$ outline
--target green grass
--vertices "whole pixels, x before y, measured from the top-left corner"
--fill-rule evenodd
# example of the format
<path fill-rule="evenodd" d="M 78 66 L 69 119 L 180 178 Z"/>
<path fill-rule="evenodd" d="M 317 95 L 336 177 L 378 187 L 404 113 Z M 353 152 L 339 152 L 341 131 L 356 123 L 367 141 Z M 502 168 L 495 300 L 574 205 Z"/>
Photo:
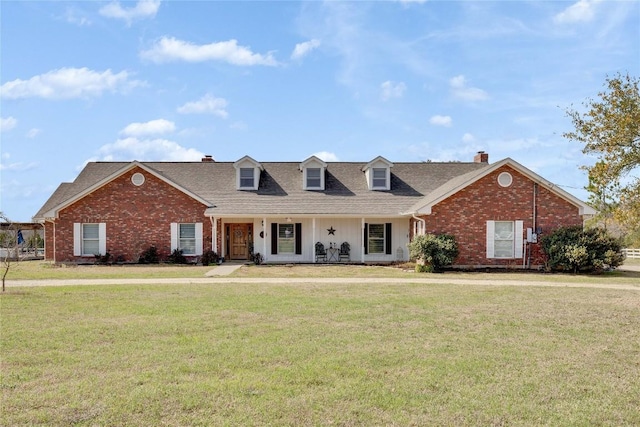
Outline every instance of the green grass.
<path fill-rule="evenodd" d="M 490 287 L 404 284 L 326 285 L 293 283 L 276 285 L 244 284 L 14 288 L 1 295 L 1 425 L 92 426 L 96 425 L 247 426 L 493 425 L 527 426 L 536 425 L 640 425 L 640 383 L 640 292 L 580 288 Z"/>

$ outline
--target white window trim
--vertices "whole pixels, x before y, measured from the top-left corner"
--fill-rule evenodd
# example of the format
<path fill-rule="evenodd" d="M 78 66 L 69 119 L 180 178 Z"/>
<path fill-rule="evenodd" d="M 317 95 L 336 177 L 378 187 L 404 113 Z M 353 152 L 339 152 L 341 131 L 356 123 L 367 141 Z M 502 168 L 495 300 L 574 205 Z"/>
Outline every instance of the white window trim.
<path fill-rule="evenodd" d="M 240 167 L 239 169 L 238 167 L 237 180 L 238 178 L 237 184 L 239 189 L 248 190 L 254 190 L 258 189 L 256 184 L 259 177 L 256 177 L 256 170 L 258 170 L 254 167 Z M 242 170 L 252 170 L 253 172 L 253 178 L 252 185 L 247 186 L 243 186 L 242 183 Z"/>
<path fill-rule="evenodd" d="M 277 243 L 278 247 L 277 248 L 278 254 L 290 255 L 294 255 L 296 252 L 295 237 L 296 239 L 295 232 L 295 225 L 292 223 L 278 223 L 278 234 Z M 284 226 L 292 227 L 292 233 L 291 237 L 286 238 L 280 237 L 280 228 Z M 293 243 L 291 252 L 283 251 L 280 244 L 281 240 L 283 241 L 285 240 L 289 241 L 289 240 Z"/>
<path fill-rule="evenodd" d="M 369 223 L 368 228 L 368 234 L 366 237 L 368 240 L 368 254 L 375 255 L 382 255 L 386 254 L 386 244 L 388 236 L 386 236 L 386 223 Z M 381 252 L 373 252 L 371 242 L 372 238 L 371 237 L 371 226 L 382 226 L 382 238 L 375 238 L 375 240 L 382 240 Z"/>
<path fill-rule="evenodd" d="M 203 223 L 197 222 L 195 225 L 195 254 L 183 254 L 189 256 L 199 256 L 203 254 Z M 180 249 L 179 244 L 180 240 L 179 235 L 179 228 L 180 223 L 171 223 L 171 252 L 177 249 Z"/>
<path fill-rule="evenodd" d="M 106 223 L 74 223 L 73 227 L 74 245 L 74 256 L 83 257 L 94 257 L 96 254 L 83 254 L 83 225 L 88 224 L 98 224 L 98 244 L 99 248 L 98 251 L 100 255 L 106 254 Z"/>
<path fill-rule="evenodd" d="M 523 236 L 523 221 L 519 220 L 513 221 L 495 221 L 491 220 L 486 222 L 486 257 L 489 259 L 522 259 L 523 255 L 523 245 L 524 241 Z M 513 256 L 509 257 L 495 257 L 495 222 L 514 222 L 514 245 Z"/>
<path fill-rule="evenodd" d="M 371 189 L 376 190 L 389 190 L 390 173 L 390 169 L 388 167 L 384 168 L 379 167 L 375 167 L 371 169 L 371 181 L 370 185 Z M 376 178 L 375 177 L 375 171 L 383 171 L 385 175 L 384 180 L 384 185 L 375 185 Z"/>
<path fill-rule="evenodd" d="M 305 167 L 303 171 L 303 185 L 305 190 L 324 190 L 325 185 L 324 172 L 324 167 Z M 308 176 L 308 170 L 319 170 L 319 179 L 320 181 L 319 186 L 310 186 L 308 182 L 309 177 Z"/>

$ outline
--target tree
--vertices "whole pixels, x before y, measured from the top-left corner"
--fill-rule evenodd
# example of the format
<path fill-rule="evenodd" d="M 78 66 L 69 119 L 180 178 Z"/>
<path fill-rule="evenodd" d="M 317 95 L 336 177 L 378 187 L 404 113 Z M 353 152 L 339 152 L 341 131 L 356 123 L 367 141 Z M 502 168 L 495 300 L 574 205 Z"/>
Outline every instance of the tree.
<path fill-rule="evenodd" d="M 3 225 L 2 229 L 2 233 L 0 237 L 0 246 L 3 250 L 1 258 L 2 258 L 2 266 L 3 270 L 2 275 L 2 292 L 5 292 L 5 280 L 11 266 L 13 258 L 18 259 L 17 253 L 18 241 L 18 231 L 14 223 L 5 216 L 4 213 L 0 212 L 0 221 Z"/>
<path fill-rule="evenodd" d="M 589 184 L 587 188 L 591 195 L 589 200 L 600 212 L 601 218 L 611 214 L 630 234 L 637 234 L 640 226 L 640 102 L 639 79 L 619 73 L 606 79 L 606 89 L 598 94 L 599 100 L 590 99 L 583 103 L 587 111 L 582 113 L 570 108 L 566 112 L 571 119 L 575 131 L 563 133 L 564 137 L 584 144 L 583 153 L 595 155 L 598 159 L 594 165 L 585 167 L 589 175 Z"/>

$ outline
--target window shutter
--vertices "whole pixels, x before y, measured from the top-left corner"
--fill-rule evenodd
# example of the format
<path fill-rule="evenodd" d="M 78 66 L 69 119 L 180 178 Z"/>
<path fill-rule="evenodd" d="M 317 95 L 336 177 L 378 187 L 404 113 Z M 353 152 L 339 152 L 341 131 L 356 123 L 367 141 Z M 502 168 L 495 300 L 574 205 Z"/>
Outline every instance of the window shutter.
<path fill-rule="evenodd" d="M 494 245 L 495 225 L 495 221 L 487 221 L 486 236 L 486 258 L 494 258 Z"/>
<path fill-rule="evenodd" d="M 295 223 L 295 254 L 299 255 L 302 254 L 302 224 L 300 223 Z"/>
<path fill-rule="evenodd" d="M 368 254 L 368 242 L 369 238 L 368 233 L 368 223 L 365 223 L 364 226 L 364 254 Z"/>
<path fill-rule="evenodd" d="M 195 255 L 202 255 L 203 253 L 203 223 L 195 223 Z"/>
<path fill-rule="evenodd" d="M 98 227 L 99 239 L 99 253 L 103 255 L 106 254 L 107 250 L 106 246 L 106 223 L 99 223 Z"/>
<path fill-rule="evenodd" d="M 178 223 L 171 223 L 171 236 L 170 243 L 171 247 L 170 249 L 171 253 L 178 248 Z"/>
<path fill-rule="evenodd" d="M 523 221 L 519 220 L 520 221 L 515 221 L 515 227 L 514 248 L 514 258 L 523 258 Z"/>
<path fill-rule="evenodd" d="M 74 256 L 81 256 L 82 254 L 82 224 L 80 223 L 74 223 L 73 226 L 73 233 L 74 245 L 73 252 Z"/>
<path fill-rule="evenodd" d="M 385 253 L 388 255 L 392 254 L 392 223 L 386 223 L 385 226 Z"/>
<path fill-rule="evenodd" d="M 276 255 L 277 255 L 278 251 L 278 224 L 276 223 L 272 223 L 271 226 L 271 254 Z"/>

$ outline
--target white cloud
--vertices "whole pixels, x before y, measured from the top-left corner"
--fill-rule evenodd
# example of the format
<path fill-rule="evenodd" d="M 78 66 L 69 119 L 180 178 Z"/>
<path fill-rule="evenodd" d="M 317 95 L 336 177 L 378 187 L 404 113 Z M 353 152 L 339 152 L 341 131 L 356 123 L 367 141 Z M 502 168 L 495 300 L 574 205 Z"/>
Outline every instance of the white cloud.
<path fill-rule="evenodd" d="M 469 133 L 465 133 L 462 137 L 462 142 L 465 143 L 474 143 L 476 140 L 475 136 Z"/>
<path fill-rule="evenodd" d="M 34 162 L 29 163 L 17 162 L 10 163 L 11 154 L 4 152 L 0 158 L 0 170 L 7 171 L 24 171 L 33 169 L 38 165 Z"/>
<path fill-rule="evenodd" d="M 596 0 L 580 0 L 567 8 L 553 17 L 554 22 L 558 24 L 567 24 L 579 22 L 588 22 L 592 20 L 594 16 L 594 5 L 599 2 Z"/>
<path fill-rule="evenodd" d="M 99 150 L 99 159 L 105 161 L 114 161 L 118 160 L 123 161 L 137 160 L 154 161 L 200 161 L 205 154 L 193 148 L 186 148 L 173 141 L 165 139 L 140 139 L 133 137 L 128 138 L 118 139 L 116 142 L 102 146 Z"/>
<path fill-rule="evenodd" d="M 219 61 L 226 62 L 233 65 L 246 66 L 261 65 L 270 66 L 274 66 L 278 64 L 270 52 L 265 55 L 254 53 L 248 47 L 238 46 L 237 41 L 233 39 L 228 41 L 218 42 L 202 45 L 197 45 L 171 37 L 163 37 L 150 49 L 140 53 L 141 57 L 152 61 L 158 63 L 181 60 L 188 62 Z"/>
<path fill-rule="evenodd" d="M 0 132 L 3 132 L 8 131 L 16 127 L 17 123 L 17 119 L 14 119 L 16 118 L 9 116 L 11 117 L 3 118 L 5 117 L 0 118 Z"/>
<path fill-rule="evenodd" d="M 450 116 L 434 115 L 429 120 L 430 123 L 434 125 L 439 126 L 450 127 L 452 124 L 452 119 Z"/>
<path fill-rule="evenodd" d="M 477 88 L 473 87 L 469 87 L 466 79 L 463 75 L 459 75 L 450 79 L 449 83 L 452 91 L 453 95 L 458 98 L 469 101 L 479 101 L 488 99 L 488 94 L 484 90 Z"/>
<path fill-rule="evenodd" d="M 176 127 L 174 122 L 163 119 L 158 119 L 142 123 L 135 122 L 126 126 L 120 133 L 126 136 L 130 136 L 137 137 L 141 136 L 165 134 L 175 132 Z"/>
<path fill-rule="evenodd" d="M 297 60 L 301 59 L 308 54 L 313 50 L 319 47 L 321 43 L 319 39 L 313 39 L 306 42 L 296 44 L 296 45 L 291 55 L 291 60 Z"/>
<path fill-rule="evenodd" d="M 222 118 L 227 118 L 228 114 L 226 110 L 227 102 L 224 98 L 217 98 L 210 94 L 205 94 L 200 100 L 186 103 L 177 109 L 177 113 L 188 114 L 211 114 L 216 115 Z"/>
<path fill-rule="evenodd" d="M 143 83 L 135 80 L 130 80 L 128 72 L 124 71 L 114 74 L 110 69 L 100 72 L 91 70 L 87 68 L 62 68 L 32 77 L 28 80 L 17 79 L 3 84 L 0 88 L 0 96 L 9 99 L 19 99 L 33 97 L 38 97 L 48 99 L 86 98 L 100 96 L 104 91 L 117 92 L 124 92 Z"/>
<path fill-rule="evenodd" d="M 395 83 L 391 81 L 385 81 L 380 85 L 381 91 L 381 99 L 386 101 L 392 98 L 401 98 L 406 90 L 406 86 L 403 82 Z"/>
<path fill-rule="evenodd" d="M 84 12 L 72 7 L 68 7 L 64 15 L 64 19 L 69 23 L 80 26 L 88 26 L 92 25 L 91 20 L 85 16 Z"/>
<path fill-rule="evenodd" d="M 339 161 L 339 159 L 337 155 L 331 152 L 321 151 L 322 152 L 318 152 L 311 154 L 314 156 L 326 162 L 335 162 Z"/>
<path fill-rule="evenodd" d="M 26 137 L 32 139 L 39 135 L 41 132 L 41 130 L 36 128 L 32 128 L 27 132 Z"/>
<path fill-rule="evenodd" d="M 160 6 L 160 0 L 139 0 L 134 7 L 128 8 L 123 8 L 118 1 L 114 1 L 102 7 L 99 11 L 100 14 L 106 17 L 125 20 L 129 26 L 133 20 L 147 18 L 154 18 Z"/>

